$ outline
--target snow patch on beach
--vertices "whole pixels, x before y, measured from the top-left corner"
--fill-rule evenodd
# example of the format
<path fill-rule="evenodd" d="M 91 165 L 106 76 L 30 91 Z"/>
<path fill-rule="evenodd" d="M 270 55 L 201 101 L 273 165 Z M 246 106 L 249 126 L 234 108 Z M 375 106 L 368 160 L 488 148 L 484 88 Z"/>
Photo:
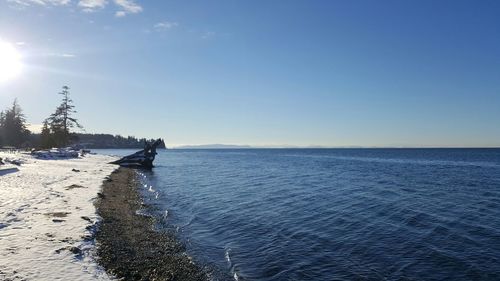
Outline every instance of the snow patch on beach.
<path fill-rule="evenodd" d="M 0 280 L 108 280 L 112 279 L 95 263 L 92 234 L 98 219 L 93 202 L 97 197 L 103 181 L 118 166 L 107 164 L 117 158 L 101 155 L 87 155 L 83 158 L 59 160 L 39 160 L 25 154 L 0 152 L 0 158 L 15 158 L 24 161 L 17 171 L 0 175 Z"/>

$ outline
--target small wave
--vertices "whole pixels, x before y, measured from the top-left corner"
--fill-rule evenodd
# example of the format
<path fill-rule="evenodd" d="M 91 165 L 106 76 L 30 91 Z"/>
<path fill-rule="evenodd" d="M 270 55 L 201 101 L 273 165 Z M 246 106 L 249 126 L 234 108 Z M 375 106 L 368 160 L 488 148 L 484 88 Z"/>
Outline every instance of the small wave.
<path fill-rule="evenodd" d="M 229 267 L 231 267 L 232 263 L 231 264 L 230 252 L 229 254 L 230 249 L 229 249 L 225 251 L 225 257 L 228 263 Z"/>
<path fill-rule="evenodd" d="M 295 280 L 412 279 L 436 279 L 447 274 L 456 277 L 467 273 L 463 265 L 477 268 L 479 276 L 499 273 L 494 264 L 499 252 L 498 220 L 500 201 L 498 170 L 500 159 L 497 155 L 438 153 L 401 153 L 378 151 L 366 153 L 343 153 L 276 150 L 242 158 L 216 154 L 208 155 L 186 154 L 179 158 L 159 159 L 169 164 L 167 169 L 158 169 L 154 175 L 147 174 L 142 194 L 156 207 L 154 215 L 168 217 L 167 225 L 186 243 L 186 250 L 202 263 L 213 265 L 223 280 Z M 160 198 L 155 201 L 155 193 L 146 192 L 151 184 L 159 192 Z"/>
<path fill-rule="evenodd" d="M 235 281 L 239 281 L 240 279 L 240 277 L 236 271 L 236 268 L 232 261 L 230 251 L 231 253 L 231 248 L 229 248 L 225 250 L 225 258 L 227 262 L 228 266 L 230 270 L 230 274 L 233 278 Z"/>
<path fill-rule="evenodd" d="M 137 211 L 136 209 L 136 213 L 135 211 L 136 215 L 137 215 L 145 217 L 152 217 L 152 213 L 151 215 L 150 212 L 148 210 L 144 209 L 138 209 Z"/>
<path fill-rule="evenodd" d="M 481 167 L 496 168 L 500 167 L 500 165 L 496 163 L 490 162 L 461 161 L 439 160 L 429 160 L 409 159 L 387 158 L 367 157 L 345 156 L 321 155 L 297 155 L 291 154 L 283 156 L 296 157 L 321 158 L 325 158 L 341 160 L 350 161 L 372 162 L 379 163 L 405 164 L 426 165 L 446 166 L 473 167 Z"/>

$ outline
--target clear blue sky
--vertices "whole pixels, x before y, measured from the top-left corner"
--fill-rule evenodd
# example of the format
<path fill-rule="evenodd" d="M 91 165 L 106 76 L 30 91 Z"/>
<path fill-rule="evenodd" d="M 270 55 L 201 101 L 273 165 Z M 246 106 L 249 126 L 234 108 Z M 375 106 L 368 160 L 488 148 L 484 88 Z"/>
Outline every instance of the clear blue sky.
<path fill-rule="evenodd" d="M 0 0 L 0 38 L 15 45 L 22 56 L 23 70 L 18 76 L 0 85 L 0 105 L 3 109 L 17 97 L 31 123 L 39 124 L 57 107 L 61 85 L 69 85 L 78 111 L 77 116 L 88 131 L 151 137 L 164 137 L 168 145 L 219 143 L 256 145 L 387 146 L 500 146 L 500 1 L 310 1 L 300 0 L 225 1 L 37 0 Z"/>

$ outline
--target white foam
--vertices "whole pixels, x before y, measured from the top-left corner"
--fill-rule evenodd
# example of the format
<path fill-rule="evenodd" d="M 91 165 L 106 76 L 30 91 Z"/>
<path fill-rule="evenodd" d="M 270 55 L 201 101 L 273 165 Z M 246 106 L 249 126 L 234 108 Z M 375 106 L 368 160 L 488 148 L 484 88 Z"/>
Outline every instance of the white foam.
<path fill-rule="evenodd" d="M 230 266 L 231 268 L 232 264 L 230 256 L 230 249 L 228 249 L 225 251 L 225 255 L 226 261 L 227 261 L 229 266 Z"/>
<path fill-rule="evenodd" d="M 96 263 L 94 257 L 94 246 L 92 240 L 85 242 L 83 238 L 88 237 L 98 219 L 93 203 L 105 177 L 116 169 L 115 165 L 106 164 L 116 158 L 100 155 L 89 155 L 80 159 L 50 160 L 39 160 L 23 154 L 0 153 L 0 158 L 11 157 L 24 161 L 17 172 L 0 176 L 0 280 L 77 280 L 112 280 Z M 82 252 L 76 254 L 69 249 L 76 246 Z M 81 171 L 75 173 L 72 169 Z"/>

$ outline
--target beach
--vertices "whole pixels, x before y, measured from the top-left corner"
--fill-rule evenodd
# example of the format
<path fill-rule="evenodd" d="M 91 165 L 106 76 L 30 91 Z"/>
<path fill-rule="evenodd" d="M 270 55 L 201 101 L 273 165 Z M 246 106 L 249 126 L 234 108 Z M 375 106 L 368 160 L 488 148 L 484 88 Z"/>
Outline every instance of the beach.
<path fill-rule="evenodd" d="M 135 170 L 123 168 L 106 163 L 117 159 L 109 156 L 89 154 L 75 159 L 45 160 L 37 159 L 28 154 L 14 153 L 0 153 L 0 157 L 6 160 L 21 163 L 21 166 L 3 165 L 0 180 L 0 196 L 2 200 L 0 204 L 0 280 L 185 280 L 206 280 L 207 276 L 201 268 L 195 265 L 172 233 L 154 231 L 155 218 L 139 214 L 141 210 L 148 207 L 144 205 L 138 189 L 140 183 Z"/>
<path fill-rule="evenodd" d="M 100 155 L 89 155 L 76 159 L 50 160 L 39 160 L 25 154 L 0 152 L 0 157 L 19 160 L 22 164 L 18 167 L 12 166 L 16 171 L 0 175 L 0 280 L 112 280 L 104 270 L 96 261 L 94 236 L 98 220 L 94 203 L 100 191 L 103 180 L 116 169 L 116 165 L 106 164 L 116 158 Z"/>
<path fill-rule="evenodd" d="M 102 189 L 102 193 L 96 204 L 102 223 L 96 237 L 98 248 L 99 263 L 103 265 L 111 274 L 125 280 L 207 280 L 207 276 L 202 269 L 193 263 L 185 253 L 185 249 L 175 238 L 174 234 L 166 232 L 155 231 L 153 227 L 155 223 L 155 218 L 149 216 L 141 215 L 139 211 L 147 207 L 142 202 L 138 189 L 137 173 L 133 170 L 126 168 L 118 168 L 105 182 Z"/>

